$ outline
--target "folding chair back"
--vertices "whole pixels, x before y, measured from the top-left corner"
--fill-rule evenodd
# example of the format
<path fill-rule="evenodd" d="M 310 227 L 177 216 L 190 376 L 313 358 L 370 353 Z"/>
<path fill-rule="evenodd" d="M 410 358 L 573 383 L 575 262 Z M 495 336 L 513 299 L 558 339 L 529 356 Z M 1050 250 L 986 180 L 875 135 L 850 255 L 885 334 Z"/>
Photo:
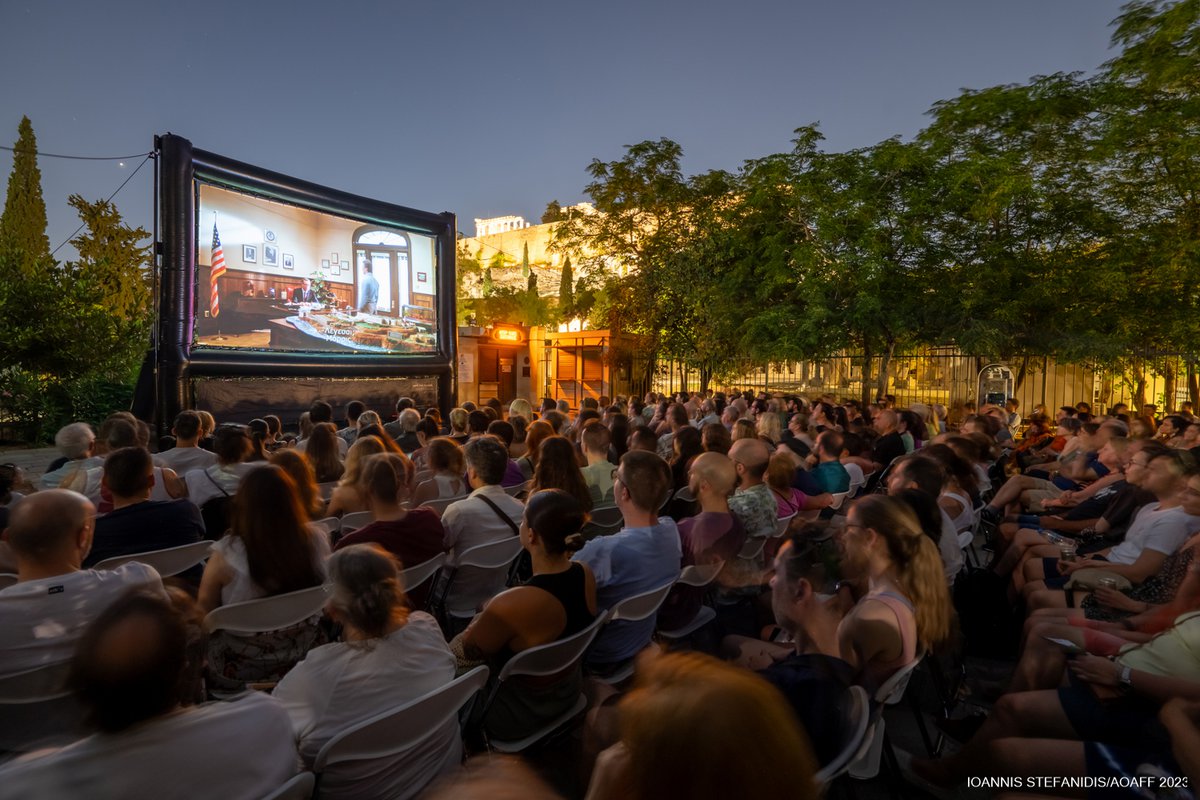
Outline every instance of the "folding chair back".
<path fill-rule="evenodd" d="M 840 509 L 843 503 L 850 493 L 848 492 L 833 493 L 829 508 L 836 510 Z"/>
<path fill-rule="evenodd" d="M 147 552 L 112 557 L 96 564 L 94 568 L 98 570 L 109 570 L 114 569 L 126 563 L 137 562 L 152 566 L 163 578 L 179 574 L 202 562 L 207 558 L 213 545 L 213 541 L 203 540 L 184 545 Z"/>
<path fill-rule="evenodd" d="M 373 512 L 369 511 L 362 511 L 347 514 L 342 517 L 340 521 L 340 532 L 344 535 L 370 524 L 373 520 Z"/>
<path fill-rule="evenodd" d="M 315 775 L 310 772 L 301 772 L 288 781 L 263 800 L 310 800 L 314 790 L 316 782 Z"/>
<path fill-rule="evenodd" d="M 43 747 L 64 745 L 85 735 L 83 708 L 66 687 L 66 678 L 70 663 L 64 662 L 19 673 L 0 679 L 0 750 L 12 753 L 33 751 Z"/>
<path fill-rule="evenodd" d="M 401 570 L 402 583 L 406 591 L 410 591 L 420 586 L 435 575 L 441 568 L 446 558 L 445 554 L 441 553 L 423 563 Z"/>
<path fill-rule="evenodd" d="M 881 685 L 875 693 L 874 699 L 876 703 L 883 705 L 895 705 L 901 701 L 912 676 L 924 657 L 924 653 L 918 653 L 916 657 L 908 664 L 898 670 Z"/>
<path fill-rule="evenodd" d="M 313 764 L 314 772 L 321 774 L 344 762 L 383 759 L 398 755 L 422 742 L 434 734 L 464 706 L 486 684 L 489 668 L 480 666 L 444 686 L 410 702 L 383 712 L 348 728 L 331 738 L 319 751 Z"/>
<path fill-rule="evenodd" d="M 337 481 L 318 483 L 317 486 L 320 497 L 327 502 L 331 499 L 332 494 L 338 484 Z"/>
<path fill-rule="evenodd" d="M 451 504 L 464 499 L 469 495 L 464 495 L 447 498 L 432 499 L 421 503 L 421 507 L 429 508 L 435 511 L 440 517 L 444 512 L 447 507 Z"/>
<path fill-rule="evenodd" d="M 343 520 L 335 516 L 331 516 L 314 521 L 314 524 L 324 529 L 329 534 L 331 538 L 337 535 L 341 530 Z"/>
<path fill-rule="evenodd" d="M 721 560 L 709 564 L 699 565 L 691 565 L 683 569 L 677 583 L 688 586 L 697 587 L 703 587 L 709 585 L 716 577 L 724 567 L 725 562 Z"/>
<path fill-rule="evenodd" d="M 796 513 L 778 518 L 773 539 L 774 538 L 780 538 L 786 535 L 792 521 L 796 515 Z"/>
<path fill-rule="evenodd" d="M 869 746 L 867 738 L 871 720 L 871 706 L 866 690 L 859 686 L 850 686 L 847 693 L 847 705 L 845 719 L 845 736 L 838 754 L 827 764 L 816 773 L 815 779 L 819 787 L 824 787 L 848 771 L 851 765 L 862 753 L 865 746 Z"/>
<path fill-rule="evenodd" d="M 655 615 L 667 596 L 675 581 L 671 581 L 661 586 L 643 593 L 629 597 L 615 604 L 609 612 L 609 622 L 626 621 L 639 621 Z"/>
<path fill-rule="evenodd" d="M 851 499 L 854 498 L 866 483 L 866 477 L 861 466 L 855 463 L 851 462 L 842 465 L 850 477 L 850 481 L 848 489 L 848 494 Z"/>
<path fill-rule="evenodd" d="M 516 497 L 521 494 L 528 491 L 531 485 L 532 481 L 524 481 L 526 482 L 509 487 L 504 488 L 505 493 L 511 496 Z"/>
<path fill-rule="evenodd" d="M 13 585 L 18 582 L 18 575 L 11 573 L 0 573 L 0 590 L 1 590 Z"/>
<path fill-rule="evenodd" d="M 441 603 L 449 616 L 459 618 L 469 618 L 474 616 L 476 610 L 474 602 L 470 606 L 456 607 L 450 603 L 452 588 L 456 578 L 461 576 L 463 570 L 470 570 L 495 573 L 497 591 L 503 587 L 507 581 L 512 563 L 521 554 L 522 546 L 518 536 L 508 536 L 502 539 L 469 548 L 458 555 L 450 566 L 452 571 L 443 586 Z M 483 577 L 478 580 L 483 584 Z"/>
<path fill-rule="evenodd" d="M 765 537 L 753 537 L 746 540 L 738 554 L 738 559 L 751 560 L 756 560 L 760 558 L 767 540 Z"/>
<path fill-rule="evenodd" d="M 210 632 L 221 630 L 237 633 L 257 633 L 278 630 L 300 623 L 320 613 L 330 592 L 326 584 L 284 594 L 221 606 L 208 613 L 204 620 L 205 629 Z"/>
<path fill-rule="evenodd" d="M 615 525 L 619 527 L 624 524 L 622 515 L 620 509 L 614 505 L 594 507 L 589 515 L 589 523 L 587 524 L 607 528 Z"/>

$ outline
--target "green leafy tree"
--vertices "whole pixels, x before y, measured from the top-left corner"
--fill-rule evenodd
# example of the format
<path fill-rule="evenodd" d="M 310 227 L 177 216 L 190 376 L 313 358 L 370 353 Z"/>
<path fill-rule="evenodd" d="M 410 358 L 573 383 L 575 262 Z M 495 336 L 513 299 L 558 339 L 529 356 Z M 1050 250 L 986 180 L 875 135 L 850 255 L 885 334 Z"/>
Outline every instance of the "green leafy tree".
<path fill-rule="evenodd" d="M 144 321 L 151 307 L 151 288 L 149 264 L 150 247 L 141 243 L 150 238 L 150 233 L 142 228 L 131 228 L 125 225 L 117 208 L 109 201 L 88 202 L 79 195 L 71 195 L 68 202 L 76 209 L 85 226 L 85 232 L 71 241 L 80 256 L 75 266 L 80 277 L 96 288 L 99 300 L 119 318 L 126 321 Z"/>
<path fill-rule="evenodd" d="M 527 293 L 534 296 L 539 295 L 537 276 L 531 271 L 527 278 Z"/>
<path fill-rule="evenodd" d="M 546 224 L 562 221 L 566 216 L 559 201 L 553 200 L 547 204 L 546 208 L 541 217 L 541 223 Z"/>
<path fill-rule="evenodd" d="M 14 146 L 13 168 L 9 178 L 5 205 L 0 217 L 0 249 L 20 254 L 16 264 L 25 275 L 34 274 L 40 261 L 50 256 L 45 205 L 42 194 L 40 170 L 37 161 L 37 142 L 29 117 L 23 117 L 18 127 L 18 137 Z"/>

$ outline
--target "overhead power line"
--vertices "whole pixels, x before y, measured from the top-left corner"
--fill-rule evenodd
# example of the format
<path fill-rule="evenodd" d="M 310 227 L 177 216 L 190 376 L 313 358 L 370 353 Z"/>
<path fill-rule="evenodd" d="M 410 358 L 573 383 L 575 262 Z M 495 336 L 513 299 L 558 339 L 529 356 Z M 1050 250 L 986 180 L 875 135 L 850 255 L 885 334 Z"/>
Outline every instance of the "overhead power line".
<path fill-rule="evenodd" d="M 117 161 L 126 160 L 148 156 L 151 153 L 139 153 L 131 155 L 106 157 L 73 155 L 49 153 L 41 151 L 19 150 L 12 147 L 0 145 L 0 149 L 11 152 L 15 154 L 30 154 L 38 156 L 74 160 L 83 160 L 96 161 L 113 160 Z"/>

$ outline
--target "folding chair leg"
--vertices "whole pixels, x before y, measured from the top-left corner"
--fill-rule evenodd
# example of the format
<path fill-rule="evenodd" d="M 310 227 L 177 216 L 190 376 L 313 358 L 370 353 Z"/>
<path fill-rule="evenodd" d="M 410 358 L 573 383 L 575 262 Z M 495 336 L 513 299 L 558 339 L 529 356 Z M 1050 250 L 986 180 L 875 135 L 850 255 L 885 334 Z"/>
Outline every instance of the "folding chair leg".
<path fill-rule="evenodd" d="M 912 711 L 929 758 L 935 758 L 940 747 L 936 746 L 931 737 L 919 701 L 915 692 L 909 691 L 907 693 Z M 885 737 L 885 747 L 891 745 Z"/>

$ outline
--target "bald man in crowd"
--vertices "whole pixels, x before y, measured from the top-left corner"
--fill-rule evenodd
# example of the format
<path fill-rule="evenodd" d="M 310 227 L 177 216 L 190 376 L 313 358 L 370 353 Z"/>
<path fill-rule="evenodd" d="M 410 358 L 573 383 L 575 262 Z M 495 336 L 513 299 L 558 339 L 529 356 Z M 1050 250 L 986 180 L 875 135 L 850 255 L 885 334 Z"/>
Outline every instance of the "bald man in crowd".
<path fill-rule="evenodd" d="M 763 479 L 771 456 L 766 443 L 756 437 L 736 440 L 731 446 L 728 457 L 735 467 L 737 478 L 736 493 L 727 501 L 732 514 L 738 519 L 748 538 L 773 536 L 775 532 L 777 519 L 777 505 L 775 497 Z"/>
<path fill-rule="evenodd" d="M 746 533 L 741 523 L 730 511 L 729 498 L 738 483 L 737 470 L 732 460 L 720 453 L 708 452 L 695 457 L 689 469 L 689 489 L 701 508 L 699 513 L 678 522 L 683 568 L 695 564 L 703 565 L 733 560 L 746 540 Z M 681 627 L 691 621 L 700 609 L 707 589 L 677 583 L 658 613 L 658 627 L 664 631 Z"/>
<path fill-rule="evenodd" d="M 190 609 L 178 607 L 164 597 L 160 585 L 157 590 L 128 590 L 102 611 L 83 633 L 71 663 L 70 687 L 84 708 L 90 725 L 99 733 L 62 748 L 0 766 L 0 799 L 34 797 L 51 800 L 85 797 L 96 800 L 144 797 L 263 797 L 275 791 L 297 772 L 298 757 L 289 718 L 277 699 L 254 691 L 236 700 L 186 708 L 188 679 L 196 666 L 189 657 L 189 642 L 195 638 L 187 619 Z"/>
<path fill-rule="evenodd" d="M 114 570 L 102 571 L 80 569 L 91 548 L 95 511 L 89 499 L 70 490 L 52 489 L 29 495 L 14 510 L 4 536 L 17 560 L 18 582 L 0 592 L 0 677 L 67 662 L 84 627 L 118 596 L 131 587 L 146 586 L 163 593 L 162 581 L 155 569 L 141 563 L 128 563 Z"/>

